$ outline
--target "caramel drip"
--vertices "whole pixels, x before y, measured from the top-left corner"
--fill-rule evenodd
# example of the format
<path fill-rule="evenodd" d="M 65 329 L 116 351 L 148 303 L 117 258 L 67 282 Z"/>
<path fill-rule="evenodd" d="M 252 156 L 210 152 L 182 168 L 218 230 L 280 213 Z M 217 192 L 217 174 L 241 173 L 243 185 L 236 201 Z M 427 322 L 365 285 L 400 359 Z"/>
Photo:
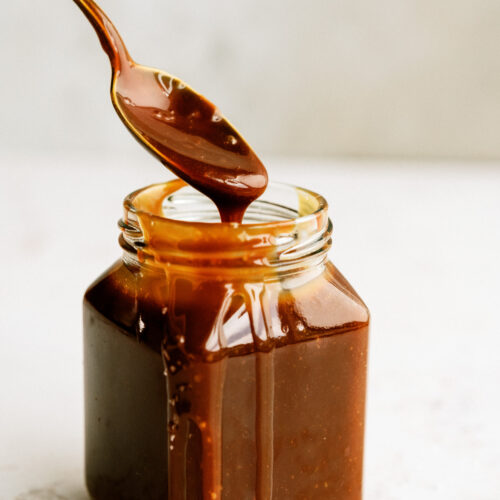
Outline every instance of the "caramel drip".
<path fill-rule="evenodd" d="M 203 500 L 220 500 L 222 487 L 222 416 L 225 370 L 227 359 L 223 359 L 214 363 L 192 363 L 175 374 L 167 375 L 168 413 L 168 482 L 169 500 L 187 500 L 198 497 L 201 491 Z M 165 359 L 165 366 L 169 366 L 170 361 Z"/>
<path fill-rule="evenodd" d="M 159 263 L 164 270 L 166 287 L 164 292 L 167 316 L 167 329 L 162 350 L 165 370 L 168 401 L 167 415 L 168 421 L 168 483 L 170 500 L 188 500 L 202 492 L 204 500 L 218 500 L 222 498 L 223 431 L 222 419 L 227 358 L 218 356 L 227 346 L 224 329 L 224 319 L 236 296 L 243 298 L 256 351 L 255 366 L 255 376 L 256 496 L 256 500 L 266 500 L 272 497 L 273 481 L 274 375 L 274 351 L 270 342 L 270 333 L 266 316 L 265 290 L 263 284 L 246 284 L 210 282 L 208 288 L 211 294 L 209 312 L 199 310 L 203 323 L 187 323 L 180 294 L 188 288 L 191 299 L 202 301 L 204 296 L 204 277 L 197 276 L 195 272 L 188 276 L 174 272 L 168 264 Z M 196 470 L 202 470 L 201 478 L 196 479 Z M 202 356 L 193 357 L 198 350 Z M 271 352 L 261 352 L 270 348 Z"/>
<path fill-rule="evenodd" d="M 256 456 L 257 467 L 256 474 L 256 500 L 269 500 L 272 496 L 273 485 L 274 425 L 274 351 L 271 341 L 271 334 L 269 320 L 266 321 L 267 306 L 264 300 L 265 292 L 265 285 L 261 283 L 254 284 L 248 283 L 243 287 L 250 320 L 250 326 L 255 347 L 257 352 L 255 368 L 256 372 Z"/>
<path fill-rule="evenodd" d="M 188 277 L 174 274 L 165 265 L 164 269 L 167 282 L 167 300 L 169 313 L 167 333 L 162 351 L 167 380 L 168 408 L 168 476 L 169 500 L 187 500 L 198 497 L 202 491 L 203 500 L 220 500 L 222 488 L 222 417 L 224 394 L 224 383 L 227 359 L 223 358 L 214 362 L 193 359 L 191 352 L 197 348 L 206 349 L 213 343 L 212 349 L 217 352 L 224 343 L 222 329 L 224 316 L 231 302 L 233 293 L 232 288 L 218 287 L 215 283 L 211 288 L 215 306 L 212 310 L 215 314 L 204 318 L 203 324 L 198 325 L 199 337 L 192 335 L 203 345 L 197 344 L 195 348 L 187 334 L 192 334 L 194 330 L 183 322 L 182 307 L 176 297 L 176 290 L 182 286 L 191 286 L 195 290 L 202 286 L 202 281 L 195 276 Z M 201 478 L 197 478 L 201 469 Z"/>
<path fill-rule="evenodd" d="M 272 498 L 273 484 L 274 429 L 274 388 L 275 384 L 274 355 L 274 350 L 267 353 L 257 352 L 256 357 L 256 442 L 257 463 L 256 486 L 256 500 L 268 500 Z"/>

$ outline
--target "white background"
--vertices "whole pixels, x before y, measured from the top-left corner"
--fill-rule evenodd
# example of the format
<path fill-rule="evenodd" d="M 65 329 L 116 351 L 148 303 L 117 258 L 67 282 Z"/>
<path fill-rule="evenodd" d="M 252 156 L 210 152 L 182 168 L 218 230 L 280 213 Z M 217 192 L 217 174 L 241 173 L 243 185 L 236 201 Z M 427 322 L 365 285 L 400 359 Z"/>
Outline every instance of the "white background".
<path fill-rule="evenodd" d="M 339 155 L 486 158 L 500 158 L 500 54 L 500 2 L 493 0 L 194 0 L 183 2 L 168 0 L 101 0 L 103 6 L 122 33 L 137 62 L 161 68 L 185 80 L 217 104 L 260 153 L 315 155 Z M 108 100 L 109 68 L 93 30 L 71 0 L 19 0 L 3 2 L 0 14 L 1 107 L 0 118 L 0 147 L 60 148 L 97 147 L 114 151 L 122 139 Z"/>
<path fill-rule="evenodd" d="M 500 307 L 500 140 L 500 3 L 495 0 L 348 1 L 234 0 L 171 2 L 156 0 L 102 0 L 138 61 L 171 71 L 211 98 L 238 127 L 267 164 L 272 180 L 290 182 L 318 191 L 328 199 L 335 230 L 331 257 L 371 308 L 373 322 L 370 351 L 365 480 L 365 500 L 497 500 L 500 496 L 500 323 L 498 315 Z M 165 170 L 139 149 L 115 116 L 108 98 L 109 68 L 94 33 L 70 0 L 4 2 L 0 16 L 0 235 L 0 500 L 86 500 L 83 482 L 81 299 L 86 286 L 120 255 L 117 224 L 123 197 L 134 189 L 169 177 Z"/>

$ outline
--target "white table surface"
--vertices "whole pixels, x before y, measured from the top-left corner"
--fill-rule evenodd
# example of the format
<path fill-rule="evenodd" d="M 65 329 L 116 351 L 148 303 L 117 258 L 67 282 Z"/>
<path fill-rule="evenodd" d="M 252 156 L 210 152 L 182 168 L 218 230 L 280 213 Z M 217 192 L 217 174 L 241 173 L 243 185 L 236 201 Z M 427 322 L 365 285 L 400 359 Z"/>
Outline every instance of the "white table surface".
<path fill-rule="evenodd" d="M 372 311 L 365 466 L 365 500 L 499 500 L 500 489 L 500 164 L 478 164 L 295 160 L 268 161 L 271 179 L 296 183 L 320 192 L 329 200 L 335 229 L 331 257 L 365 300 Z M 1 229 L 0 332 L 0 500 L 87 499 L 83 484 L 81 297 L 86 286 L 119 255 L 117 220 L 121 215 L 121 199 L 133 189 L 168 177 L 161 167 L 138 150 L 113 159 L 78 155 L 0 155 L 0 225 Z"/>

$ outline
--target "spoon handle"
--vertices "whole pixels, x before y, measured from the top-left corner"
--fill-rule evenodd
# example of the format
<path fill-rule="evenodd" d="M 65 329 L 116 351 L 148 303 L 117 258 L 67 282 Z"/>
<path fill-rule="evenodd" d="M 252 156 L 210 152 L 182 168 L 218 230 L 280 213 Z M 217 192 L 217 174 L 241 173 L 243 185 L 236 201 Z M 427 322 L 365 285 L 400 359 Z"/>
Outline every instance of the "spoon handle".
<path fill-rule="evenodd" d="M 113 71 L 116 72 L 122 68 L 134 64 L 121 37 L 113 24 L 107 16 L 93 0 L 73 0 L 82 11 L 94 28 L 98 36 L 103 48 L 110 60 Z"/>

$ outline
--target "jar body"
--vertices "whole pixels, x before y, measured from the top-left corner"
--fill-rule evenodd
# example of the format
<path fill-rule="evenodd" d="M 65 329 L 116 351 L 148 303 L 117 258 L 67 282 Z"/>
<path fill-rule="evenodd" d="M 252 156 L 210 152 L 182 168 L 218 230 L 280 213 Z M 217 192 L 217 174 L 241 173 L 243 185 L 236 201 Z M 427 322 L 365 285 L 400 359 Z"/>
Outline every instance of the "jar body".
<path fill-rule="evenodd" d="M 322 263 L 312 272 L 281 279 L 238 279 L 177 276 L 177 281 L 161 272 L 117 262 L 88 289 L 84 301 L 86 444 L 86 470 L 88 489 L 94 499 L 164 499 L 289 500 L 300 499 L 357 500 L 361 499 L 367 343 L 369 315 L 365 305 L 332 263 Z M 214 326 L 225 334 L 225 355 L 207 359 L 193 357 L 189 364 L 181 363 L 169 339 L 172 329 L 183 330 L 186 346 L 191 335 L 204 338 L 209 345 Z M 258 348 L 262 331 L 273 331 L 273 348 Z M 175 301 L 164 299 L 175 294 Z"/>

